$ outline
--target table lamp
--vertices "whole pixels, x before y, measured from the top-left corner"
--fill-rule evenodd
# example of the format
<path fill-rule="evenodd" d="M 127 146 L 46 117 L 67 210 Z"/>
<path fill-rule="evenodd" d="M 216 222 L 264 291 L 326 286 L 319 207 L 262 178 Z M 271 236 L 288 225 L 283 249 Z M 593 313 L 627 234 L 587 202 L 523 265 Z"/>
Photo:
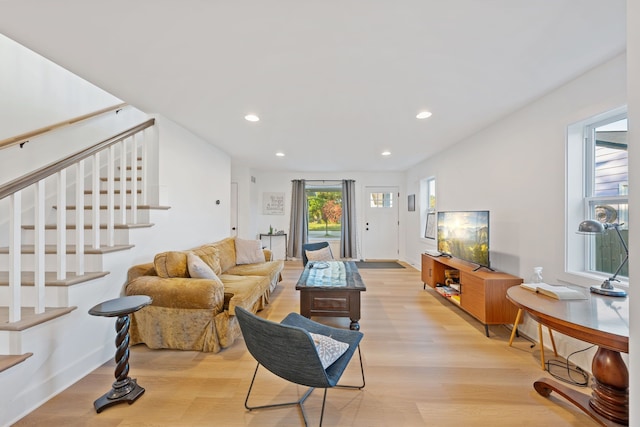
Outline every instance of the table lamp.
<path fill-rule="evenodd" d="M 620 224 L 616 223 L 604 223 L 594 220 L 585 220 L 580 223 L 579 226 L 578 232 L 587 234 L 598 233 L 603 233 L 607 230 L 613 228 L 616 232 L 625 251 L 626 256 L 612 276 L 605 280 L 603 282 L 599 287 L 595 286 L 590 287 L 591 292 L 607 296 L 624 297 L 628 294 L 626 291 L 614 287 L 611 282 L 615 281 L 619 281 L 616 277 L 622 268 L 628 260 L 629 255 L 628 248 L 619 230 Z"/>

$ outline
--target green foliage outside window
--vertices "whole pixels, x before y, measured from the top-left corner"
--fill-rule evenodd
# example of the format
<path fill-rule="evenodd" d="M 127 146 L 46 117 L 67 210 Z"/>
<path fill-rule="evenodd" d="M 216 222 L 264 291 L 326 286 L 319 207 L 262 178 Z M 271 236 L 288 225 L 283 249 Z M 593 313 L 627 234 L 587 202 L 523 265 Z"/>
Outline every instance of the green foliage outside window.
<path fill-rule="evenodd" d="M 307 190 L 308 212 L 308 226 L 309 234 L 318 237 L 322 236 L 327 237 L 339 237 L 341 228 L 342 204 L 342 191 L 319 191 Z"/>

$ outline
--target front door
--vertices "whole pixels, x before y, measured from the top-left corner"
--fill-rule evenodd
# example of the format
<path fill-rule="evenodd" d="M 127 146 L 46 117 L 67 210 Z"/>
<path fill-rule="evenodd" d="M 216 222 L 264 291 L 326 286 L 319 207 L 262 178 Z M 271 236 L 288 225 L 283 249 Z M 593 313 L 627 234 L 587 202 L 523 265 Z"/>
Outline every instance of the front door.
<path fill-rule="evenodd" d="M 399 223 L 398 219 L 399 213 L 398 187 L 365 187 L 364 214 L 365 222 L 363 236 L 363 257 L 366 259 L 380 259 L 395 260 L 399 258 Z"/>

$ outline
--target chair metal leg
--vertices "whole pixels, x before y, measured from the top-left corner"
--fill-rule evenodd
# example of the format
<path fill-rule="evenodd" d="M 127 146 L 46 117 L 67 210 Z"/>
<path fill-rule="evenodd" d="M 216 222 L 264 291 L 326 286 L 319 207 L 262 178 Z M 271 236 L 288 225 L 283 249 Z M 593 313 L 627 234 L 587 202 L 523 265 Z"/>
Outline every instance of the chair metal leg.
<path fill-rule="evenodd" d="M 315 388 L 310 387 L 300 399 L 296 401 L 265 405 L 255 406 L 249 406 L 248 402 L 250 397 L 250 396 L 260 364 L 258 363 L 255 370 L 245 401 L 245 408 L 249 410 L 287 406 L 296 405 L 302 404 Z"/>
<path fill-rule="evenodd" d="M 363 366 L 360 347 L 358 344 L 358 352 L 360 367 L 362 378 L 362 385 L 337 385 L 334 387 L 339 388 L 360 389 L 361 389 L 365 387 L 365 379 Z"/>
<path fill-rule="evenodd" d="M 250 396 L 256 377 L 258 369 L 261 364 L 258 363 L 254 372 L 250 386 L 246 397 L 244 407 L 249 410 L 274 408 L 297 405 L 301 412 L 305 426 L 308 426 L 308 423 L 306 413 L 303 404 L 308 397 L 316 388 L 311 387 L 307 390 L 301 398 L 295 401 L 272 404 L 267 405 L 251 406 L 248 403 Z M 326 388 L 323 395 L 326 400 Z M 324 410 L 324 400 L 323 401 L 323 412 Z M 322 413 L 321 418 L 320 425 L 322 422 Z"/>
<path fill-rule="evenodd" d="M 248 403 L 250 396 L 257 374 L 260 364 L 257 363 L 244 404 L 245 408 L 249 410 L 273 408 L 296 405 L 299 407 L 304 421 L 305 427 L 309 425 L 303 403 L 316 388 L 310 387 L 299 400 L 295 401 L 280 403 L 266 405 L 250 406 Z M 363 389 L 365 385 L 365 380 L 364 371 L 361 354 L 360 346 L 358 344 L 358 353 L 362 378 L 362 385 L 336 385 L 335 388 Z M 327 388 L 324 388 L 322 406 L 319 426 L 322 426 L 326 400 Z"/>
<path fill-rule="evenodd" d="M 325 408 L 326 396 L 327 392 L 327 388 L 325 388 L 324 391 L 322 405 L 320 417 L 319 427 L 323 426 L 322 425 L 324 412 Z M 305 420 L 305 427 L 306 425 L 306 418 Z"/>

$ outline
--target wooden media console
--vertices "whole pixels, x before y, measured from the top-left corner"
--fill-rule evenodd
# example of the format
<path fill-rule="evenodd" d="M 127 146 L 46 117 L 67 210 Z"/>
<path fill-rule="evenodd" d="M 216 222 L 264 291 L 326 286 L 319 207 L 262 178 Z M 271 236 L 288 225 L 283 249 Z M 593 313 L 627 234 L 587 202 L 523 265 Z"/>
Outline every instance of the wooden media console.
<path fill-rule="evenodd" d="M 425 290 L 427 285 L 435 289 L 437 285 L 445 283 L 445 270 L 454 269 L 459 271 L 460 293 L 459 298 L 446 298 L 474 317 L 484 325 L 486 337 L 489 337 L 488 325 L 501 324 L 512 324 L 517 314 L 517 307 L 506 298 L 507 288 L 521 284 L 524 279 L 505 273 L 481 269 L 474 265 L 457 259 L 442 256 L 438 257 L 422 254 L 421 276 Z"/>

